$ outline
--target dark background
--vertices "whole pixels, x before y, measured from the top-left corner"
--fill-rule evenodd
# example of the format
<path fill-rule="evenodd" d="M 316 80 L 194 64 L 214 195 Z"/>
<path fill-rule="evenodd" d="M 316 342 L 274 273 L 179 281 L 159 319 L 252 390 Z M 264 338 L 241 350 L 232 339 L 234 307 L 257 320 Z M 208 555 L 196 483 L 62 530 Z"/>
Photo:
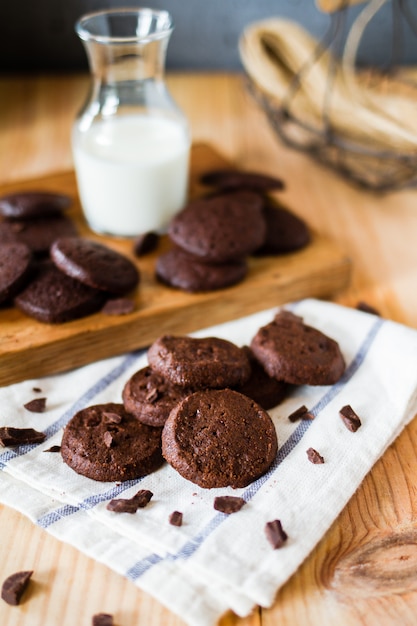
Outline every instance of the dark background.
<path fill-rule="evenodd" d="M 322 37 L 329 24 L 329 16 L 319 11 L 313 0 L 169 0 L 137 2 L 126 0 L 0 0 L 0 72 L 18 71 L 23 72 L 44 71 L 49 72 L 76 71 L 88 68 L 84 50 L 74 31 L 74 24 L 78 17 L 87 12 L 108 8 L 127 6 L 146 6 L 166 9 L 172 13 L 176 26 L 168 50 L 167 67 L 171 69 L 198 69 L 237 70 L 241 69 L 238 51 L 238 39 L 245 26 L 254 21 L 273 16 L 287 17 L 299 22 L 316 37 Z M 358 61 L 362 64 L 375 64 L 381 66 L 390 65 L 392 52 L 391 40 L 396 21 L 393 17 L 393 8 L 400 5 L 400 0 L 391 0 L 380 10 L 367 29 L 359 51 Z M 417 0 L 401 0 L 409 7 L 413 17 L 413 31 L 404 19 L 399 20 L 398 38 L 401 42 L 396 49 L 400 63 L 417 63 Z M 365 5 L 359 5 L 348 10 L 347 22 L 348 28 Z"/>

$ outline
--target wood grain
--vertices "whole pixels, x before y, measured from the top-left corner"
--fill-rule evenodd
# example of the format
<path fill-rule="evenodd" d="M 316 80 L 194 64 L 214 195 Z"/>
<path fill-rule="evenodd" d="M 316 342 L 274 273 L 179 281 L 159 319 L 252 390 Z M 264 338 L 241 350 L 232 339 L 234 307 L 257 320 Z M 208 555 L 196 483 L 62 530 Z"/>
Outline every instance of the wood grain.
<path fill-rule="evenodd" d="M 138 259 L 134 258 L 132 241 L 128 239 L 115 239 L 96 235 L 89 230 L 82 216 L 73 171 L 2 187 L 0 195 L 14 191 L 31 190 L 45 190 L 66 193 L 74 199 L 71 216 L 80 234 L 99 241 L 126 255 L 137 265 L 141 275 L 140 285 L 131 296 L 135 303 L 135 311 L 129 315 L 111 316 L 99 313 L 65 324 L 42 324 L 11 307 L 0 310 L 0 385 L 67 370 L 97 360 L 148 346 L 162 333 L 183 334 L 201 328 L 201 310 L 213 325 L 289 301 L 309 296 L 328 296 L 347 285 L 350 273 L 350 259 L 331 242 L 322 237 L 314 236 L 310 245 L 295 253 L 278 257 L 250 258 L 248 275 L 243 282 L 230 288 L 204 293 L 190 294 L 164 286 L 155 279 L 155 264 L 157 256 L 170 247 L 165 236 L 157 250 Z M 198 183 L 201 174 L 213 168 L 225 166 L 229 163 L 207 144 L 196 144 L 192 150 L 191 167 L 191 198 L 203 192 Z"/>
<path fill-rule="evenodd" d="M 317 234 L 336 243 L 339 249 L 352 259 L 352 277 L 348 288 L 333 296 L 333 300 L 353 307 L 360 299 L 374 305 L 384 316 L 417 328 L 417 190 L 378 195 L 359 190 L 304 155 L 286 148 L 279 143 L 261 112 L 245 91 L 245 82 L 239 74 L 172 74 L 168 79 L 172 93 L 190 120 L 194 142 L 210 143 L 236 165 L 281 176 L 288 183 L 282 201 L 307 220 Z M 344 626 L 416 626 L 417 592 L 408 574 L 401 574 L 402 586 L 395 590 L 373 580 L 366 584 L 366 593 L 357 596 L 357 576 L 352 575 L 362 552 L 370 563 L 370 555 L 375 555 L 376 571 L 390 573 L 415 562 L 414 548 L 407 541 L 415 530 L 417 519 L 417 422 L 415 418 L 377 463 L 317 547 L 278 594 L 273 607 L 256 611 L 246 620 L 229 614 L 220 621 L 220 626 L 317 626 L 331 624 Z M 2 626 L 71 626 L 91 623 L 91 616 L 98 611 L 113 612 L 118 626 L 184 626 L 184 622 L 114 572 L 58 541 L 9 508 L 0 506 L 1 539 L 0 544 L 0 574 L 2 578 L 16 570 L 35 568 L 35 588 L 21 607 L 10 607 L 0 601 L 0 622 Z M 26 77 L 0 77 L 0 185 L 70 169 L 72 164 L 69 140 L 70 125 L 87 89 L 87 76 Z M 388 554 L 378 549 L 388 538 L 395 549 Z M 201 327 L 210 322 L 205 315 Z"/>

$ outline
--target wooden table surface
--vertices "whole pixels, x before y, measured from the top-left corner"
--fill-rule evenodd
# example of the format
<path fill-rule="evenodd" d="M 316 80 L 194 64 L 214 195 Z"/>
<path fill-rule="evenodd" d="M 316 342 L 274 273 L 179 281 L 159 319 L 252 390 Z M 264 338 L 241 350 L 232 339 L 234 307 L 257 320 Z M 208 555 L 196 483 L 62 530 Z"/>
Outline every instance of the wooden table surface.
<path fill-rule="evenodd" d="M 237 166 L 280 175 L 288 185 L 281 199 L 307 221 L 315 230 L 336 242 L 353 260 L 353 274 L 349 288 L 334 296 L 335 301 L 352 306 L 363 300 L 377 308 L 383 316 L 417 328 L 417 190 L 408 190 L 380 196 L 354 188 L 335 174 L 314 163 L 306 156 L 283 147 L 274 136 L 266 120 L 246 91 L 241 75 L 219 74 L 178 74 L 167 77 L 171 92 L 190 120 L 194 141 L 211 143 Z M 327 624 L 348 625 L 416 625 L 417 614 L 417 422 L 415 418 L 377 463 L 334 524 L 299 570 L 280 591 L 272 608 L 256 611 L 245 620 L 228 613 L 221 621 L 221 626 L 283 626 Z M 0 626 L 78 626 L 91 624 L 91 615 L 100 612 L 114 613 L 116 626 L 180 626 L 185 623 L 131 583 L 67 545 L 60 543 L 13 510 L 0 506 L 0 578 L 31 565 L 36 571 L 36 583 L 30 593 L 30 600 L 15 608 L 0 602 Z M 69 136 L 72 121 L 85 96 L 88 76 L 67 76 L 0 77 L 0 185 L 67 169 L 72 166 Z M 354 566 L 360 554 L 362 558 L 362 567 Z"/>

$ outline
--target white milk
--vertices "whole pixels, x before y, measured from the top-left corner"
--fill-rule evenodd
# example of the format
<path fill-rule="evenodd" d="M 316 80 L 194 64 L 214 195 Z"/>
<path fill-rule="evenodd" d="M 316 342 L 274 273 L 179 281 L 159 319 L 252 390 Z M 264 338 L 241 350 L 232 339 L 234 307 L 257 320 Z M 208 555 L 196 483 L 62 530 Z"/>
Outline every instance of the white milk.
<path fill-rule="evenodd" d="M 87 132 L 73 131 L 73 151 L 79 194 L 86 219 L 94 231 L 120 236 L 133 236 L 150 231 L 160 231 L 165 229 L 173 215 L 185 204 L 187 194 L 190 141 L 185 127 L 167 118 L 137 115 L 97 122 Z"/>

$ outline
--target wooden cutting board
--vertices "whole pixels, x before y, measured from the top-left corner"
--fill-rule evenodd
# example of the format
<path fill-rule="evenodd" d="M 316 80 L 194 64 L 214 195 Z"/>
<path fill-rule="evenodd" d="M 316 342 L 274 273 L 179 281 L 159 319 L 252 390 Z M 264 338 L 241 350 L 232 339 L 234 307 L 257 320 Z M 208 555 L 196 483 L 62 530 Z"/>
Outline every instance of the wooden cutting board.
<path fill-rule="evenodd" d="M 130 257 L 140 269 L 141 283 L 135 294 L 135 312 L 122 316 L 110 316 L 100 313 L 75 321 L 58 325 L 43 324 L 26 316 L 13 308 L 0 308 L 0 385 L 64 371 L 104 358 L 147 346 L 163 333 L 184 334 L 204 327 L 238 318 L 263 309 L 308 296 L 325 297 L 348 285 L 351 261 L 331 242 L 314 234 L 312 243 L 302 251 L 280 257 L 250 258 L 248 277 L 240 284 L 223 290 L 199 294 L 190 294 L 167 287 L 157 282 L 154 275 L 155 260 L 162 251 L 169 248 L 169 240 L 164 236 L 157 251 L 138 259 L 134 257 L 131 240 L 101 237 L 91 232 L 83 219 L 78 198 L 74 173 L 70 171 L 39 179 L 20 182 L 0 189 L 0 195 L 19 190 L 47 190 L 65 193 L 73 197 L 74 203 L 69 213 L 76 223 L 80 234 L 102 242 Z M 205 143 L 192 146 L 190 194 L 193 198 L 203 191 L 197 182 L 201 173 L 210 169 L 231 165 L 225 159 Z"/>

